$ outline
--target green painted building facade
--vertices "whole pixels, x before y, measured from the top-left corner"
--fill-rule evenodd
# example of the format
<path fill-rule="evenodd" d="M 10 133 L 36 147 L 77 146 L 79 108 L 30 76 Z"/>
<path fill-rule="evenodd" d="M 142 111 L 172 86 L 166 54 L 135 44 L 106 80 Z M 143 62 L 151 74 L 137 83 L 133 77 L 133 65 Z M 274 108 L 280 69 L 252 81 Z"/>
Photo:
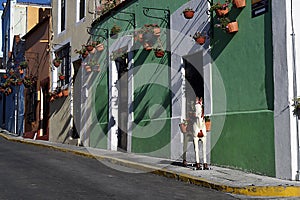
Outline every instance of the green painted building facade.
<path fill-rule="evenodd" d="M 188 84 L 192 84 L 187 79 L 188 74 L 186 65 L 189 61 L 202 77 L 199 92 L 204 96 L 205 114 L 211 116 L 212 129 L 209 133 L 210 146 L 209 151 L 210 164 L 241 169 L 247 171 L 276 177 L 276 150 L 274 128 L 274 66 L 273 49 L 274 43 L 272 29 L 272 7 L 273 1 L 269 1 L 268 13 L 255 17 L 251 17 L 251 1 L 247 1 L 247 6 L 242 9 L 232 7 L 229 13 L 229 18 L 238 20 L 240 30 L 234 34 L 228 34 L 214 26 L 218 20 L 214 14 L 208 16 L 209 3 L 192 0 L 187 2 L 182 0 L 174 1 L 168 0 L 164 1 L 133 0 L 124 2 L 92 23 L 91 36 L 93 40 L 102 40 L 107 50 L 98 56 L 101 67 L 101 75 L 96 76 L 89 82 L 92 98 L 89 100 L 93 110 L 91 120 L 93 125 L 89 135 L 89 145 L 93 147 L 114 150 L 120 149 L 130 152 L 177 160 L 181 160 L 183 137 L 178 126 L 181 120 L 187 118 L 188 101 L 193 100 L 187 93 Z M 133 32 L 146 24 L 158 24 L 162 29 L 160 38 L 161 44 L 166 51 L 165 57 L 159 58 L 155 57 L 153 51 L 145 51 L 142 45 L 134 41 Z M 117 69 L 118 65 L 112 58 L 113 52 L 125 48 L 127 68 L 120 78 Z M 197 31 L 206 31 L 209 35 L 205 45 L 197 45 L 191 36 Z M 107 37 L 111 27 L 116 24 L 122 28 L 118 38 Z M 188 20 L 183 17 L 182 12 L 187 7 L 195 8 L 195 15 L 193 19 Z M 192 158 L 194 152 L 190 152 Z"/>

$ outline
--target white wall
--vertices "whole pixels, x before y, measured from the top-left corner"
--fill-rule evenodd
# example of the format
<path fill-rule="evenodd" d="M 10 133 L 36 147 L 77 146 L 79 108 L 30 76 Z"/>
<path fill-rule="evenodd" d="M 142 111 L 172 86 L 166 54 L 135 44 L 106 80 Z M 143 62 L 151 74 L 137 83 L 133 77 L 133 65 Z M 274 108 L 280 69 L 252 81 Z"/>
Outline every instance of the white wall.
<path fill-rule="evenodd" d="M 300 97 L 300 71 L 299 67 L 300 59 L 300 49 L 299 51 L 300 43 L 300 37 L 299 39 L 300 31 L 300 14 L 298 10 L 300 9 L 300 1 L 296 0 L 289 0 L 286 2 L 287 18 L 286 36 L 287 40 L 287 56 L 289 76 L 289 94 L 288 99 L 290 103 L 290 111 L 291 143 L 291 157 L 292 179 L 296 179 L 297 171 L 299 171 L 299 124 L 299 120 L 292 114 L 293 108 L 292 106 L 294 97 Z M 293 85 L 294 81 L 296 81 L 296 89 Z M 294 38 L 293 35 L 293 27 L 294 29 Z"/>
<path fill-rule="evenodd" d="M 272 2 L 272 22 L 273 44 L 274 88 L 274 125 L 275 149 L 276 171 L 276 177 L 278 178 L 296 180 L 297 179 L 297 171 L 299 171 L 299 160 L 298 133 L 299 121 L 293 114 L 293 98 L 300 95 L 300 71 L 297 67 L 300 61 L 300 57 L 296 47 L 300 47 L 299 40 L 300 29 L 299 22 L 300 13 L 296 12 L 296 8 L 300 8 L 300 1 L 294 0 L 277 0 Z M 294 21 L 295 35 L 295 53 L 294 55 L 292 29 L 292 17 Z M 291 4 L 293 8 L 291 11 Z M 294 60 L 296 61 L 294 66 Z"/>

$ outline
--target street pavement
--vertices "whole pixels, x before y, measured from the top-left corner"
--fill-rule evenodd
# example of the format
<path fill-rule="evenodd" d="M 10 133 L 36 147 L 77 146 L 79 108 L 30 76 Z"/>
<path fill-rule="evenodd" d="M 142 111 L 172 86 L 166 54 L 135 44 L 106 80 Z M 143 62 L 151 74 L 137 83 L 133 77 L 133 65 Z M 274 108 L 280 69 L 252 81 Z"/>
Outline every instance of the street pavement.
<path fill-rule="evenodd" d="M 210 166 L 211 170 L 193 170 L 193 166 L 185 167 L 181 166 L 181 161 L 172 160 L 163 158 L 159 158 L 118 151 L 112 151 L 94 148 L 79 146 L 57 143 L 47 141 L 26 139 L 14 135 L 4 130 L 0 130 L 0 136 L 10 141 L 19 142 L 46 147 L 65 152 L 68 152 L 96 159 L 108 166 L 109 166 L 118 170 L 133 173 L 143 173 L 147 172 L 201 186 L 236 195 L 243 195 L 253 198 L 257 197 L 270 199 L 282 197 L 285 198 L 300 199 L 300 181 L 292 181 L 279 179 L 255 174 L 249 173 L 243 171 L 215 166 Z"/>

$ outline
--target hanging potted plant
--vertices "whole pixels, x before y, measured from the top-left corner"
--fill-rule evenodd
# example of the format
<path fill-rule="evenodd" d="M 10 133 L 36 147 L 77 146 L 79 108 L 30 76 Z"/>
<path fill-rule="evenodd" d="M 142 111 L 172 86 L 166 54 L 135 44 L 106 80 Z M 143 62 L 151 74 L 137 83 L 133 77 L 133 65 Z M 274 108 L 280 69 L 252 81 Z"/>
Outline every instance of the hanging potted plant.
<path fill-rule="evenodd" d="M 14 69 L 11 68 L 9 71 L 10 76 L 11 75 L 14 75 L 15 72 Z"/>
<path fill-rule="evenodd" d="M 75 49 L 74 52 L 80 55 L 81 59 L 85 59 L 89 54 L 89 53 L 86 49 L 84 45 L 83 44 L 82 49 L 79 50 Z"/>
<path fill-rule="evenodd" d="M 233 6 L 234 4 L 236 8 L 242 8 L 246 7 L 246 0 L 233 0 Z"/>
<path fill-rule="evenodd" d="M 53 61 L 53 65 L 56 67 L 59 67 L 62 61 L 60 58 L 56 57 L 55 57 Z"/>
<path fill-rule="evenodd" d="M 3 74 L 2 78 L 3 77 L 5 79 L 9 78 L 8 77 L 8 75 L 7 74 Z"/>
<path fill-rule="evenodd" d="M 23 83 L 22 79 L 18 78 L 16 81 L 16 84 L 20 86 L 20 85 L 24 84 Z"/>
<path fill-rule="evenodd" d="M 28 65 L 27 61 L 24 61 L 20 62 L 20 68 L 23 69 L 27 68 L 28 66 Z"/>
<path fill-rule="evenodd" d="M 222 17 L 228 14 L 229 12 L 229 2 L 230 4 L 231 0 L 226 0 L 224 4 L 219 3 L 221 2 L 216 3 L 211 6 L 209 11 L 211 11 L 209 12 L 215 11 L 215 12 L 218 17 Z"/>
<path fill-rule="evenodd" d="M 183 119 L 183 120 L 179 125 L 180 129 L 183 134 L 187 133 L 188 121 L 188 120 Z"/>
<path fill-rule="evenodd" d="M 25 76 L 23 80 L 23 83 L 26 88 L 29 88 L 32 84 L 32 83 L 31 79 L 27 76 Z"/>
<path fill-rule="evenodd" d="M 149 26 L 151 26 L 153 34 L 155 37 L 159 37 L 161 33 L 161 28 L 157 25 L 159 24 L 152 24 Z"/>
<path fill-rule="evenodd" d="M 90 42 L 86 44 L 85 47 L 88 52 L 92 52 L 93 51 L 95 46 L 94 45 L 92 42 Z"/>
<path fill-rule="evenodd" d="M 160 47 L 152 49 L 154 50 L 154 53 L 157 58 L 162 58 L 164 56 L 165 52 L 165 51 Z"/>
<path fill-rule="evenodd" d="M 153 45 L 148 42 L 144 42 L 143 47 L 146 51 L 151 51 L 153 47 L 151 46 Z"/>
<path fill-rule="evenodd" d="M 69 92 L 68 88 L 66 88 L 62 90 L 63 96 L 67 97 L 69 94 Z"/>
<path fill-rule="evenodd" d="M 140 29 L 134 32 L 134 41 L 136 42 L 143 43 L 143 35 L 145 31 L 143 28 L 141 29 Z"/>
<path fill-rule="evenodd" d="M 60 81 L 64 80 L 65 78 L 65 76 L 61 73 L 59 73 L 59 77 L 58 75 Z"/>
<path fill-rule="evenodd" d="M 232 21 L 228 23 L 227 26 L 227 32 L 230 33 L 234 33 L 238 32 L 239 28 L 238 27 L 238 22 L 236 21 Z"/>
<path fill-rule="evenodd" d="M 116 39 L 118 37 L 118 33 L 121 31 L 121 27 L 115 24 L 111 29 L 110 32 L 110 37 L 114 39 Z"/>
<path fill-rule="evenodd" d="M 214 25 L 216 26 L 214 27 L 220 28 L 228 33 L 234 33 L 238 32 L 238 22 L 236 20 L 232 21 L 229 18 L 225 17 L 221 17 L 223 18 L 219 18 L 219 23 Z"/>
<path fill-rule="evenodd" d="M 104 49 L 104 44 L 99 42 L 98 41 L 95 47 L 98 52 L 102 52 Z"/>
<path fill-rule="evenodd" d="M 160 35 L 161 31 L 160 27 L 156 24 L 145 24 L 143 28 L 143 39 L 146 40 L 150 41 L 151 40 L 155 41 Z"/>
<path fill-rule="evenodd" d="M 18 69 L 20 75 L 24 74 L 24 69 L 20 66 Z"/>
<path fill-rule="evenodd" d="M 187 19 L 192 19 L 194 15 L 195 11 L 191 8 L 188 8 L 184 9 L 182 13 L 183 13 L 184 17 Z"/>
<path fill-rule="evenodd" d="M 205 43 L 206 39 L 206 33 L 196 32 L 193 36 L 193 38 L 198 44 L 203 45 Z"/>
<path fill-rule="evenodd" d="M 120 48 L 112 52 L 111 57 L 110 55 L 111 59 L 112 60 L 116 61 L 120 60 L 121 61 L 127 58 L 128 54 L 127 56 L 127 49 L 125 48 Z"/>

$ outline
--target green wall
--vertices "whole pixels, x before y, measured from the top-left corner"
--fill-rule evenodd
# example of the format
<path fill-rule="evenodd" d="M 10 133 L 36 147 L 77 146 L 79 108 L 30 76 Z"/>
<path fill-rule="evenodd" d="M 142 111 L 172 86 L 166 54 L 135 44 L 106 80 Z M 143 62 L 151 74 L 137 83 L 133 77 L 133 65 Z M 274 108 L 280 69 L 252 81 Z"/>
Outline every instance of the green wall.
<path fill-rule="evenodd" d="M 106 70 L 105 72 L 105 68 L 101 68 L 102 72 L 94 75 L 95 85 L 90 89 L 95 90 L 93 97 L 92 108 L 92 109 L 96 109 L 92 113 L 94 121 L 91 127 L 90 138 L 90 146 L 96 148 L 100 148 L 107 149 L 107 145 L 108 137 L 107 139 L 108 127 L 108 74 Z"/>
<path fill-rule="evenodd" d="M 254 18 L 251 17 L 251 1 L 247 1 L 247 6 L 243 9 L 232 8 L 229 14 L 230 19 L 237 19 L 239 26 L 239 31 L 234 34 L 228 34 L 219 29 L 214 27 L 213 36 L 211 41 L 213 65 L 212 66 L 212 84 L 213 113 L 212 124 L 218 123 L 221 118 L 225 119 L 225 124 L 220 136 L 214 130 L 214 125 L 212 125 L 212 143 L 216 145 L 212 147 L 211 156 L 211 162 L 215 164 L 235 167 L 271 176 L 275 176 L 274 135 L 274 120 L 273 111 L 274 109 L 272 51 L 271 12 Z M 218 71 L 221 75 L 226 94 L 226 100 L 219 93 L 220 83 L 217 77 Z M 224 104 L 225 100 L 226 106 L 225 112 L 220 105 Z"/>

